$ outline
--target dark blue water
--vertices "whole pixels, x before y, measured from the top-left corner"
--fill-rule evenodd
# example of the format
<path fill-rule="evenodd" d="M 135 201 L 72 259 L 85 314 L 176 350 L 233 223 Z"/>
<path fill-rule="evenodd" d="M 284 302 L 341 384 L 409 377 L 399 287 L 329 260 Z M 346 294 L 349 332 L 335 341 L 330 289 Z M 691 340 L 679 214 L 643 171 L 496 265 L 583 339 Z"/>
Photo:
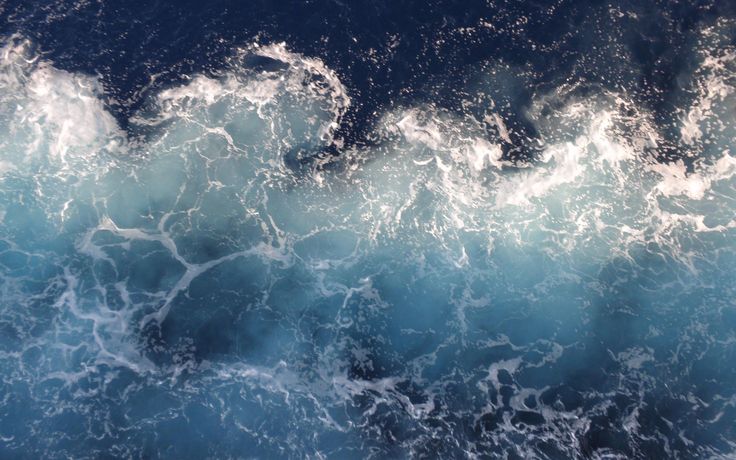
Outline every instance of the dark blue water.
<path fill-rule="evenodd" d="M 736 10 L 732 2 L 315 2 L 0 2 L 0 458 L 733 458 L 736 454 Z"/>

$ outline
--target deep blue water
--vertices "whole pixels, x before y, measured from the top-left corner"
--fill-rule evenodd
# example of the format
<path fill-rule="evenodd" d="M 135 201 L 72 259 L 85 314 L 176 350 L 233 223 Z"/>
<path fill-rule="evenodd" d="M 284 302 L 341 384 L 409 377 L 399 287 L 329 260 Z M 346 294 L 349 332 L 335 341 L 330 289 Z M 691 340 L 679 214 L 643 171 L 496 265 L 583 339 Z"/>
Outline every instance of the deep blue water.
<path fill-rule="evenodd" d="M 0 1 L 0 458 L 599 458 L 735 458 L 736 447 L 736 5 L 726 1 L 678 2 L 347 1 L 265 2 Z"/>

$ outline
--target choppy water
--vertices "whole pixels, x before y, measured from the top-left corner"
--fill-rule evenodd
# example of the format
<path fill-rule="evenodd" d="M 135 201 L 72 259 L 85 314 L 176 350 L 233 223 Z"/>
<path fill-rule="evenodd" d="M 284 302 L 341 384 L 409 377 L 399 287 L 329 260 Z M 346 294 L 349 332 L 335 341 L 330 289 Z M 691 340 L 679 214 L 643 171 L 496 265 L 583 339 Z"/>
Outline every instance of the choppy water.
<path fill-rule="evenodd" d="M 364 98 L 318 56 L 295 52 L 287 41 L 257 40 L 237 44 L 220 66 L 150 90 L 121 112 L 99 75 L 59 68 L 40 43 L 21 31 L 4 37 L 0 62 L 0 457 L 11 458 L 165 457 L 170 458 L 427 458 L 731 458 L 736 455 L 736 112 L 736 22 L 712 17 L 693 30 L 675 88 L 653 104 L 631 89 L 636 69 L 607 85 L 583 76 L 529 86 L 537 74 L 514 63 L 486 60 L 466 68 L 466 77 L 449 99 L 407 98 L 383 107 L 368 118 L 353 115 Z M 609 41 L 617 65 L 627 62 L 614 41 Z M 516 106 L 519 88 L 526 88 L 528 102 Z M 344 133 L 364 131 L 361 143 Z"/>

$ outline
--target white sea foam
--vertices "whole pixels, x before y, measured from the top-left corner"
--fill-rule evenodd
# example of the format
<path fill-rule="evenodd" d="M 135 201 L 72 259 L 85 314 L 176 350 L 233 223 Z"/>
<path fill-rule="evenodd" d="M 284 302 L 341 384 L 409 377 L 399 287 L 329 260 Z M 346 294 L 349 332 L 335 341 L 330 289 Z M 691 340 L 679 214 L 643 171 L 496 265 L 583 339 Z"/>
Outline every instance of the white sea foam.
<path fill-rule="evenodd" d="M 335 141 L 333 135 L 350 103 L 347 91 L 334 72 L 325 66 L 321 61 L 290 52 L 284 43 L 262 46 L 257 44 L 238 50 L 238 57 L 232 61 L 233 68 L 218 76 L 210 77 L 199 75 L 183 86 L 166 89 L 157 95 L 158 114 L 152 121 L 174 118 L 180 118 L 201 123 L 222 122 L 203 111 L 219 102 L 225 103 L 230 111 L 256 111 L 259 116 L 271 125 L 272 135 L 283 137 L 286 133 L 278 131 L 280 122 L 287 121 L 289 125 L 284 127 L 303 137 L 290 139 L 291 143 L 301 142 L 314 137 L 315 141 L 330 143 Z M 281 63 L 285 67 L 272 71 L 251 71 L 242 63 L 250 56 L 266 57 Z M 139 123 L 152 123 L 151 119 L 135 117 Z M 293 114 L 283 110 L 290 103 Z"/>
<path fill-rule="evenodd" d="M 731 103 L 729 53 L 705 60 L 691 82 L 698 96 L 684 119 L 680 140 L 693 148 L 709 149 L 707 159 L 661 163 L 656 154 L 665 140 L 648 112 L 625 93 L 568 85 L 534 97 L 527 113 L 539 134 L 540 155 L 525 161 L 507 159 L 503 151 L 513 143 L 504 119 L 491 111 L 482 124 L 470 115 L 450 113 L 432 105 L 400 108 L 384 115 L 375 129 L 381 145 L 347 150 L 324 171 L 310 165 L 308 155 L 331 143 L 350 103 L 345 86 L 321 61 L 290 52 L 283 44 L 245 47 L 227 70 L 161 91 L 132 122 L 154 132 L 140 145 L 130 146 L 101 101 L 103 89 L 96 79 L 58 70 L 28 55 L 26 43 L 3 47 L 0 64 L 0 97 L 6 110 L 0 161 L 1 179 L 57 178 L 55 184 L 40 183 L 32 192 L 55 197 L 41 204 L 43 210 L 77 219 L 68 229 L 75 242 L 36 248 L 33 234 L 4 248 L 2 294 L 17 299 L 51 296 L 55 317 L 23 350 L 42 349 L 46 358 L 32 370 L 38 382 L 60 381 L 70 389 L 99 369 L 131 370 L 141 388 L 168 384 L 183 401 L 206 388 L 218 402 L 223 388 L 236 382 L 234 393 L 266 414 L 277 405 L 291 423 L 314 409 L 321 424 L 340 433 L 355 432 L 394 409 L 398 420 L 428 436 L 454 434 L 443 417 L 451 412 L 474 422 L 496 417 L 491 442 L 513 446 L 519 439 L 568 440 L 574 447 L 609 403 L 595 394 L 579 395 L 592 410 L 541 401 L 546 388 L 523 387 L 517 377 L 534 369 L 543 370 L 582 348 L 600 346 L 581 333 L 607 321 L 608 309 L 619 308 L 635 321 L 650 314 L 645 299 L 664 295 L 658 288 L 616 297 L 616 305 L 600 305 L 602 294 L 627 291 L 628 267 L 642 265 L 643 286 L 651 278 L 669 289 L 682 289 L 708 264 L 728 263 L 734 229 L 736 160 L 726 148 L 734 119 L 722 116 Z M 637 412 L 652 384 L 648 369 L 662 351 L 631 345 L 609 356 L 639 379 L 624 426 L 631 434 L 640 429 Z M 550 337 L 537 338 L 533 326 L 514 339 L 476 340 L 508 322 L 537 316 L 555 325 Z M 231 352 L 208 352 L 198 335 L 214 324 L 221 342 L 235 320 L 241 329 Z M 27 275 L 13 278 L 16 269 L 43 278 L 32 264 L 45 265 L 51 281 L 41 294 L 24 292 Z M 242 65 L 249 54 L 272 59 L 281 64 L 261 71 Z M 475 346 L 499 358 L 474 365 L 464 354 Z M 298 146 L 306 151 L 304 171 L 285 158 Z M 467 392 L 459 404 L 448 395 L 455 384 Z M 514 422 L 514 412 L 526 412 L 537 423 Z M 20 352 L 0 355 L 3 360 L 29 359 Z M 239 408 L 223 403 L 222 421 Z M 255 434 L 259 429 L 237 420 L 240 430 Z M 457 361 L 460 370 L 442 369 L 443 361 Z M 228 301 L 237 304 L 237 316 L 228 310 Z M 661 259 L 672 265 L 664 270 L 655 263 Z M 483 449 L 466 445 L 469 456 Z M 73 245 L 76 254 L 59 255 Z"/>
<path fill-rule="evenodd" d="M 103 90 L 97 78 L 74 74 L 56 69 L 48 63 L 29 56 L 30 43 L 15 37 L 0 50 L 0 100 L 6 111 L 2 115 L 7 121 L 7 139 L 12 139 L 11 143 L 3 145 L 3 163 L 13 164 L 13 169 L 21 169 L 28 173 L 44 172 L 50 174 L 62 174 L 66 176 L 91 172 L 100 165 L 92 159 L 103 151 L 119 153 L 125 146 L 125 137 L 100 99 Z"/>
<path fill-rule="evenodd" d="M 710 150 L 717 154 L 724 149 L 731 147 L 736 136 L 734 110 L 736 106 L 736 93 L 733 89 L 736 85 L 736 50 L 732 44 L 723 43 L 724 37 L 729 37 L 728 33 L 723 32 L 733 25 L 727 20 L 718 20 L 712 25 L 704 28 L 698 37 L 699 47 L 695 56 L 699 60 L 697 69 L 691 77 L 688 86 L 684 88 L 687 93 L 693 95 L 694 99 L 692 103 L 682 116 L 680 130 L 681 140 L 690 151 L 691 156 L 701 157 Z"/>

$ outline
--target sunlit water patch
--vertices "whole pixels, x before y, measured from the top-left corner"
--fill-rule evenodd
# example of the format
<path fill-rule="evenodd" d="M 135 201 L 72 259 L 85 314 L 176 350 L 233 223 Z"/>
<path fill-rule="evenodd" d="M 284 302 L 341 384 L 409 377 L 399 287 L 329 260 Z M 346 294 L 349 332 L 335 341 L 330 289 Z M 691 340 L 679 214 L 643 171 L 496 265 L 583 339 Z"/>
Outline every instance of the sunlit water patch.
<path fill-rule="evenodd" d="M 352 99 L 336 74 L 319 60 L 290 52 L 285 44 L 253 45 L 236 52 L 228 68 L 154 94 L 123 131 L 106 108 L 105 91 L 97 78 L 59 70 L 39 56 L 28 41 L 12 36 L 0 51 L 0 290 L 0 365 L 3 371 L 0 438 L 4 456 L 228 458 L 253 457 L 376 458 L 418 456 L 535 458 L 728 457 L 735 453 L 736 379 L 733 368 L 736 285 L 736 159 L 733 146 L 736 63 L 733 47 L 717 39 L 730 24 L 719 23 L 704 31 L 693 52 L 696 70 L 683 78 L 688 104 L 676 111 L 667 130 L 634 96 L 584 83 L 570 83 L 536 94 L 526 112 L 538 136 L 521 147 L 493 103 L 470 108 L 465 115 L 429 104 L 395 108 L 379 117 L 370 146 L 348 146 L 336 135 Z M 536 152 L 524 160 L 509 154 L 515 146 Z M 662 150 L 682 152 L 678 160 L 663 160 Z"/>

